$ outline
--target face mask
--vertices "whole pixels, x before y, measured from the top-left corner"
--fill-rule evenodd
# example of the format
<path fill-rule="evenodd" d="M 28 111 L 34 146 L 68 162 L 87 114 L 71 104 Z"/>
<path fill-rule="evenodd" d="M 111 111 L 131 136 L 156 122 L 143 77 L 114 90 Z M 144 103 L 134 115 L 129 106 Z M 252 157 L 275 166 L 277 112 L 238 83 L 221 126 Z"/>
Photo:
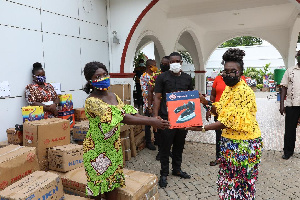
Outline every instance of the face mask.
<path fill-rule="evenodd" d="M 237 76 L 234 77 L 230 76 L 224 76 L 223 78 L 223 82 L 224 81 L 226 85 L 231 87 L 235 85 L 239 82 L 239 77 Z"/>
<path fill-rule="evenodd" d="M 91 85 L 95 88 L 99 90 L 108 90 L 110 86 L 110 78 L 108 77 L 104 77 L 106 78 L 102 78 L 94 81 L 91 81 Z"/>
<path fill-rule="evenodd" d="M 46 76 L 35 76 L 36 80 L 35 81 L 39 83 L 45 83 L 46 81 Z"/>
<path fill-rule="evenodd" d="M 181 70 L 181 64 L 179 63 L 173 63 L 171 64 L 170 65 L 170 71 L 172 71 L 174 73 L 179 73 Z"/>
<path fill-rule="evenodd" d="M 160 64 L 161 71 L 164 72 L 169 70 L 171 68 L 169 67 L 171 66 L 167 65 Z"/>
<path fill-rule="evenodd" d="M 149 69 L 151 69 L 151 71 L 155 72 L 159 69 L 155 66 L 153 66 Z"/>

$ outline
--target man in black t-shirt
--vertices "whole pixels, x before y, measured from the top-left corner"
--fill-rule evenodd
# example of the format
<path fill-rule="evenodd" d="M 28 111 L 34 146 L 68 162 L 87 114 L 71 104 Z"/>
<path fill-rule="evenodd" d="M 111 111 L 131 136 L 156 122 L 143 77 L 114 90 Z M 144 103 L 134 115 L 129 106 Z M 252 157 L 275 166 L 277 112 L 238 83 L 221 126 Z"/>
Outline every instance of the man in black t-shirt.
<path fill-rule="evenodd" d="M 153 112 L 153 116 L 156 117 L 160 116 L 163 120 L 164 119 L 168 120 L 168 115 L 166 101 L 166 93 L 170 93 L 174 92 L 183 91 L 193 90 L 193 84 L 191 76 L 181 71 L 182 59 L 181 55 L 177 52 L 170 53 L 170 67 L 169 71 L 164 72 L 157 77 L 154 91 L 155 93 L 154 105 Z M 173 156 L 172 161 L 172 167 L 173 169 L 172 174 L 186 179 L 190 178 L 191 176 L 181 170 L 182 156 L 183 151 L 187 132 L 185 129 L 166 129 L 161 131 L 161 144 L 160 151 L 161 155 L 160 159 L 161 165 L 160 178 L 159 183 L 160 187 L 166 187 L 168 183 L 167 182 L 167 177 L 169 173 L 169 153 L 173 144 L 172 152 Z"/>

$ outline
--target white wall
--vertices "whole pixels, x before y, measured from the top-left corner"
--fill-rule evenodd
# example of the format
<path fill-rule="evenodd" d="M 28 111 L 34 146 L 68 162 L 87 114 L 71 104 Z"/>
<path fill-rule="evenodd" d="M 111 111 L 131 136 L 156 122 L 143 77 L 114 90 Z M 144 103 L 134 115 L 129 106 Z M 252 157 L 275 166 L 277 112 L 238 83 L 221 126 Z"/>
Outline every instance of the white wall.
<path fill-rule="evenodd" d="M 40 62 L 44 65 L 48 82 L 60 82 L 62 85 L 62 91 L 73 94 L 74 107 L 81 107 L 83 106 L 86 95 L 81 89 L 86 81 L 81 73 L 86 63 L 92 61 L 99 61 L 109 66 L 107 27 L 106 0 L 90 0 L 86 1 L 76 0 L 15 0 L 13 1 L 0 1 L 0 42 L 1 46 L 0 51 L 1 58 L 0 63 L 1 70 L 0 81 L 9 81 L 11 93 L 11 98 L 0 99 L 0 142 L 6 139 L 6 129 L 12 127 L 16 124 L 22 123 L 21 107 L 26 105 L 24 98 L 24 89 L 27 84 L 32 82 L 31 76 L 32 64 L 35 62 Z"/>

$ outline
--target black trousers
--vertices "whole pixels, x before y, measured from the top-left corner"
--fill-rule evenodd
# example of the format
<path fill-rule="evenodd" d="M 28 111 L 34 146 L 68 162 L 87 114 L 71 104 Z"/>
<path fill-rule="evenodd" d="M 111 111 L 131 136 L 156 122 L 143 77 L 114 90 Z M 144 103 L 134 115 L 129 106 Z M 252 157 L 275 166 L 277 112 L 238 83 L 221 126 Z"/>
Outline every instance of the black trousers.
<path fill-rule="evenodd" d="M 285 117 L 285 125 L 284 144 L 284 154 L 287 156 L 292 156 L 294 152 L 296 137 L 296 131 L 298 120 L 300 116 L 300 106 L 292 106 L 290 107 L 285 107 L 286 116 Z"/>
<path fill-rule="evenodd" d="M 222 130 L 215 130 L 216 134 L 216 161 L 219 157 L 220 159 L 221 154 L 220 153 L 221 149 L 220 148 L 221 138 Z M 217 117 L 214 117 L 214 121 L 216 122 L 217 121 Z"/>
<path fill-rule="evenodd" d="M 150 144 L 151 142 L 151 126 L 147 125 L 145 125 L 145 136 L 146 144 Z M 151 117 L 149 116 L 151 116 L 148 110 L 149 109 L 146 109 L 145 116 Z"/>
<path fill-rule="evenodd" d="M 160 154 L 161 170 L 160 172 L 161 176 L 168 176 L 169 172 L 169 155 L 171 148 L 173 144 L 172 151 L 173 156 L 172 161 L 172 165 L 173 171 L 177 172 L 177 171 L 181 170 L 182 156 L 183 151 L 185 142 L 185 139 L 187 134 L 187 130 L 181 129 L 166 129 L 164 130 L 160 130 L 161 134 Z"/>

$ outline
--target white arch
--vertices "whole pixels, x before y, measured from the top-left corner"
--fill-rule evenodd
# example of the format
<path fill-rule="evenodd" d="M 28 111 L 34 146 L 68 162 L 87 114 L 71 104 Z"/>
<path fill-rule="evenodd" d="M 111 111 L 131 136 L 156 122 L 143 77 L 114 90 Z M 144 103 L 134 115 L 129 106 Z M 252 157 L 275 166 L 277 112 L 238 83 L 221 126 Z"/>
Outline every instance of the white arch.
<path fill-rule="evenodd" d="M 197 36 L 196 37 L 195 31 L 191 27 L 187 27 L 183 29 L 182 29 L 180 33 L 179 33 L 174 45 L 174 51 L 176 47 L 177 42 L 178 43 L 184 46 L 188 51 L 192 57 L 194 63 L 195 69 L 195 71 L 203 71 L 204 69 L 203 54 L 202 56 L 201 46 Z M 185 44 L 181 44 L 180 41 L 185 34 L 186 33 L 190 34 L 187 37 L 191 36 L 189 37 L 191 38 L 186 38 L 187 40 L 186 42 L 193 44 L 194 45 Z M 191 40 L 192 38 L 192 42 Z M 185 46 L 186 45 L 188 46 Z"/>
<path fill-rule="evenodd" d="M 225 37 L 218 41 L 218 45 L 213 46 L 208 52 L 209 52 L 207 59 L 205 61 L 205 66 L 210 57 L 217 48 L 223 43 L 236 37 L 249 36 L 251 36 L 259 38 L 268 42 L 275 47 L 278 52 L 279 52 L 285 63 L 287 62 L 287 61 L 283 55 L 285 55 L 282 49 L 277 45 L 275 41 L 273 41 L 270 39 L 268 38 L 267 40 L 265 37 L 260 35 L 255 32 L 256 33 L 246 34 L 248 33 L 242 34 L 233 34 L 230 36 Z"/>

